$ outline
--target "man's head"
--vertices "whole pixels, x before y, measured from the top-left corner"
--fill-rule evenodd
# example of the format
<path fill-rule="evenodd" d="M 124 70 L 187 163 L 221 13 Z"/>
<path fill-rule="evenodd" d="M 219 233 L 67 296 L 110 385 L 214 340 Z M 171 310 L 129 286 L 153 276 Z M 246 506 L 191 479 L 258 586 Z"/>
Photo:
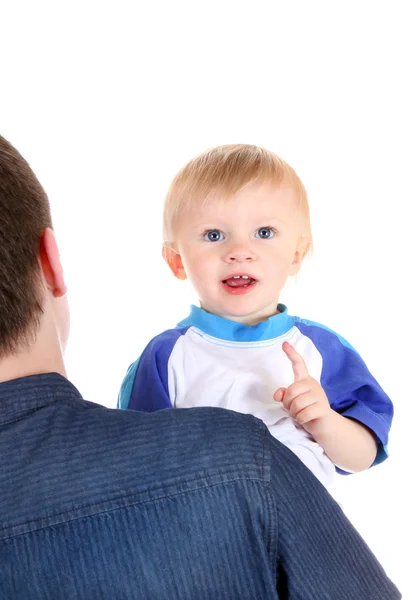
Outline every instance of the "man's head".
<path fill-rule="evenodd" d="M 171 184 L 164 207 L 164 257 L 176 277 L 182 279 L 189 278 L 200 298 L 201 306 L 208 311 L 223 317 L 249 324 L 254 324 L 276 313 L 280 293 L 290 275 L 296 275 L 312 243 L 308 201 L 305 188 L 296 173 L 286 162 L 267 150 L 249 145 L 229 145 L 212 149 L 190 161 L 177 175 Z"/>
<path fill-rule="evenodd" d="M 63 298 L 66 292 L 59 257 L 53 232 L 49 203 L 45 192 L 28 164 L 12 145 L 0 136 L 0 379 L 7 379 L 6 361 L 24 354 L 25 360 L 39 341 L 42 345 L 42 353 L 47 351 L 46 345 L 47 339 L 58 338 L 60 346 L 65 346 L 68 330 L 68 312 L 66 302 Z M 37 369 L 41 369 L 39 356 L 36 358 Z M 48 352 L 53 353 L 53 342 Z M 18 374 L 23 369 L 16 369 Z"/>

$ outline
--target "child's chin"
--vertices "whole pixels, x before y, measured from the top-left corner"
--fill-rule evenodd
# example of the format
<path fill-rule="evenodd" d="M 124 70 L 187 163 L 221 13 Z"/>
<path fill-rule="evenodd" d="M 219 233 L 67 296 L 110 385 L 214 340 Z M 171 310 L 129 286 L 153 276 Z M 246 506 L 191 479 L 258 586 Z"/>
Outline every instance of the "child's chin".
<path fill-rule="evenodd" d="M 257 311 L 258 310 L 253 307 L 245 306 L 244 307 L 240 307 L 235 310 L 233 306 L 228 313 L 230 318 L 246 319 L 255 315 Z"/>

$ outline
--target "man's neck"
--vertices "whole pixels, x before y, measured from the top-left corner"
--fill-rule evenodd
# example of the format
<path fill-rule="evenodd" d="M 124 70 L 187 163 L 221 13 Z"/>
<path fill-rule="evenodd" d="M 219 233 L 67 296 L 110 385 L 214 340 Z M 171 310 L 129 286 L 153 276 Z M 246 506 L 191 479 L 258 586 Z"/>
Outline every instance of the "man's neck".
<path fill-rule="evenodd" d="M 25 348 L 15 354 L 0 360 L 0 383 L 11 380 L 32 375 L 53 372 L 58 373 L 66 377 L 66 372 L 61 348 L 57 336 L 43 336 L 41 333 L 37 338 L 33 346 L 29 348 Z"/>
<path fill-rule="evenodd" d="M 30 356 L 19 355 L 0 361 L 0 383 L 7 381 L 29 376 L 44 373 L 56 372 L 66 377 L 66 373 L 63 361 L 56 360 L 40 361 L 35 360 Z"/>

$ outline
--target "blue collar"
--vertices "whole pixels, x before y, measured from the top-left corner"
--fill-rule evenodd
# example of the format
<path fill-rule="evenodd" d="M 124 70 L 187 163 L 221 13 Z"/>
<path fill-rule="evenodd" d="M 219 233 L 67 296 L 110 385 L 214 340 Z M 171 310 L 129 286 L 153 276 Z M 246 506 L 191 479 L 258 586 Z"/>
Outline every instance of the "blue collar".
<path fill-rule="evenodd" d="M 277 308 L 279 313 L 262 322 L 252 326 L 229 320 L 207 312 L 204 309 L 191 305 L 191 311 L 189 316 L 178 324 L 179 328 L 194 326 L 210 336 L 223 340 L 241 342 L 252 342 L 273 339 L 283 335 L 293 327 L 295 323 L 295 317 L 289 316 L 285 305 L 279 304 Z"/>
<path fill-rule="evenodd" d="M 20 418 L 28 412 L 40 409 L 59 400 L 67 398 L 81 399 L 82 397 L 79 392 L 68 380 L 58 373 L 48 373 L 46 374 L 37 374 L 0 383 L 0 424 L 6 423 Z"/>

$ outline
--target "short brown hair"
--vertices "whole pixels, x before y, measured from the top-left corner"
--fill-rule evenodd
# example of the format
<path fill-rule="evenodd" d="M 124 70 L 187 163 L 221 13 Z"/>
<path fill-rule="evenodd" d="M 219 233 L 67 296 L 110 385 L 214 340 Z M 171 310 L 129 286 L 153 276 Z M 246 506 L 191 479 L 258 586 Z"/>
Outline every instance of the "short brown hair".
<path fill-rule="evenodd" d="M 0 135 L 0 359 L 17 351 L 23 343 L 28 344 L 35 334 L 39 324 L 42 312 L 39 261 L 39 244 L 43 231 L 52 225 L 49 202 L 46 194 L 27 162 L 9 142 Z"/>
<path fill-rule="evenodd" d="M 262 183 L 269 181 L 277 185 L 287 185 L 295 191 L 296 201 L 303 217 L 303 229 L 302 236 L 305 248 L 310 249 L 312 245 L 312 238 L 308 200 L 306 190 L 302 182 L 292 167 L 285 161 L 274 153 L 264 148 L 253 145 L 241 144 L 232 144 L 213 148 L 192 159 L 180 170 L 171 183 L 164 205 L 163 230 L 164 245 L 173 244 L 175 226 L 181 215 L 187 211 L 193 210 L 219 197 L 224 200 L 235 194 L 248 184 L 256 181 Z"/>

